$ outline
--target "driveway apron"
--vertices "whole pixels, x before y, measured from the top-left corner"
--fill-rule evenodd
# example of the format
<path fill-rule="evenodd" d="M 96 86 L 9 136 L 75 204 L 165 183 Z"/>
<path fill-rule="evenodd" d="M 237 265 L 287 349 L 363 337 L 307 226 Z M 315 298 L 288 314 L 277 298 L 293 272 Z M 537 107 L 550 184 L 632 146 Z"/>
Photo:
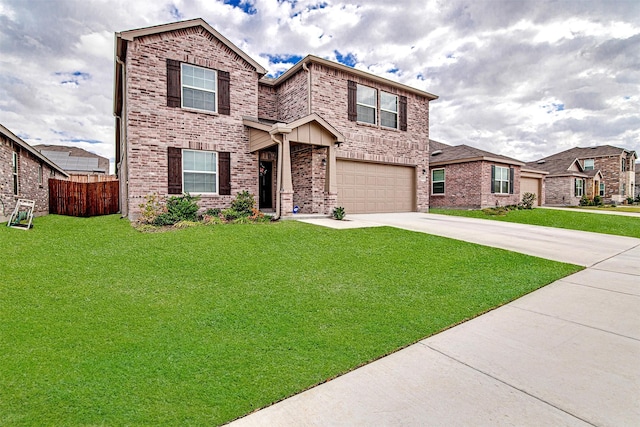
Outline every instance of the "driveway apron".
<path fill-rule="evenodd" d="M 493 221 L 417 213 L 350 215 L 351 226 L 390 226 L 467 241 L 588 267 L 580 272 L 562 279 L 497 309 L 406 348 L 349 373 L 233 422 L 232 426 L 336 426 L 513 425 L 622 426 L 640 425 L 640 239 Z M 320 225 L 331 225 L 326 219 L 304 220 Z"/>

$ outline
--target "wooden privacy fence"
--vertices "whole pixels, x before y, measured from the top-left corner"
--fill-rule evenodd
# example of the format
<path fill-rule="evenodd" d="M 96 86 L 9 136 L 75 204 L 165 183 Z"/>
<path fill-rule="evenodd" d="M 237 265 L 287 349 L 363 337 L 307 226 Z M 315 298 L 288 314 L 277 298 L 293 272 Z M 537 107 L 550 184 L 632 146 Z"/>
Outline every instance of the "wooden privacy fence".
<path fill-rule="evenodd" d="M 113 214 L 117 213 L 119 209 L 119 181 L 115 180 L 99 182 L 78 182 L 54 179 L 49 179 L 49 213 L 55 214 L 84 217 Z"/>

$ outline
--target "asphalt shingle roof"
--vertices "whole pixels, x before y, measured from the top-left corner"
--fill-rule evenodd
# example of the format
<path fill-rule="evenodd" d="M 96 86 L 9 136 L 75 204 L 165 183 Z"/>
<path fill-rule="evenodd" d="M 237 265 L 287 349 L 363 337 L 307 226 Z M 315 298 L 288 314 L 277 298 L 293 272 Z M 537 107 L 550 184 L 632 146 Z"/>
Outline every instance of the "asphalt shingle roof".
<path fill-rule="evenodd" d="M 524 162 L 508 157 L 500 155 L 466 145 L 462 145 L 452 146 L 432 140 L 430 140 L 430 163 L 437 164 L 443 163 L 480 160 L 497 160 L 511 164 L 524 165 Z"/>

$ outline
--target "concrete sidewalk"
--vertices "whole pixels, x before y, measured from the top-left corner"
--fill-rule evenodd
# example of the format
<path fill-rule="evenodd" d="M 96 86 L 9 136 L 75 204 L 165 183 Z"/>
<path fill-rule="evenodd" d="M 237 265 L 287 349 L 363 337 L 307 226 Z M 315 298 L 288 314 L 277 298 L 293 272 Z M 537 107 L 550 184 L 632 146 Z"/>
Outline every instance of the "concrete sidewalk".
<path fill-rule="evenodd" d="M 326 383 L 236 421 L 232 426 L 317 426 L 532 425 L 640 425 L 640 240 L 600 234 L 427 214 L 350 215 L 351 225 L 374 226 L 387 225 L 480 243 L 590 267 L 491 312 L 441 333 Z"/>

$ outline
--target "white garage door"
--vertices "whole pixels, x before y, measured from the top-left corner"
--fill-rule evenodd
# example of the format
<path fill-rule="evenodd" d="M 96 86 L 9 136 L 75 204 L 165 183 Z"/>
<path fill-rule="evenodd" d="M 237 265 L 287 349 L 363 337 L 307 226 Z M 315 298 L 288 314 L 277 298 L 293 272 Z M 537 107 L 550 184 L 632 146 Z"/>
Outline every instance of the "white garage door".
<path fill-rule="evenodd" d="M 536 196 L 536 200 L 534 204 L 536 206 L 540 206 L 541 204 L 539 190 L 540 179 L 536 178 L 532 178 L 522 177 L 520 181 L 521 197 L 525 193 L 529 192 L 530 193 L 534 193 Z"/>
<path fill-rule="evenodd" d="M 410 167 L 352 161 L 338 160 L 337 167 L 338 206 L 344 207 L 347 214 L 352 213 L 371 213 L 404 212 L 414 211 L 415 187 L 415 169 Z"/>

